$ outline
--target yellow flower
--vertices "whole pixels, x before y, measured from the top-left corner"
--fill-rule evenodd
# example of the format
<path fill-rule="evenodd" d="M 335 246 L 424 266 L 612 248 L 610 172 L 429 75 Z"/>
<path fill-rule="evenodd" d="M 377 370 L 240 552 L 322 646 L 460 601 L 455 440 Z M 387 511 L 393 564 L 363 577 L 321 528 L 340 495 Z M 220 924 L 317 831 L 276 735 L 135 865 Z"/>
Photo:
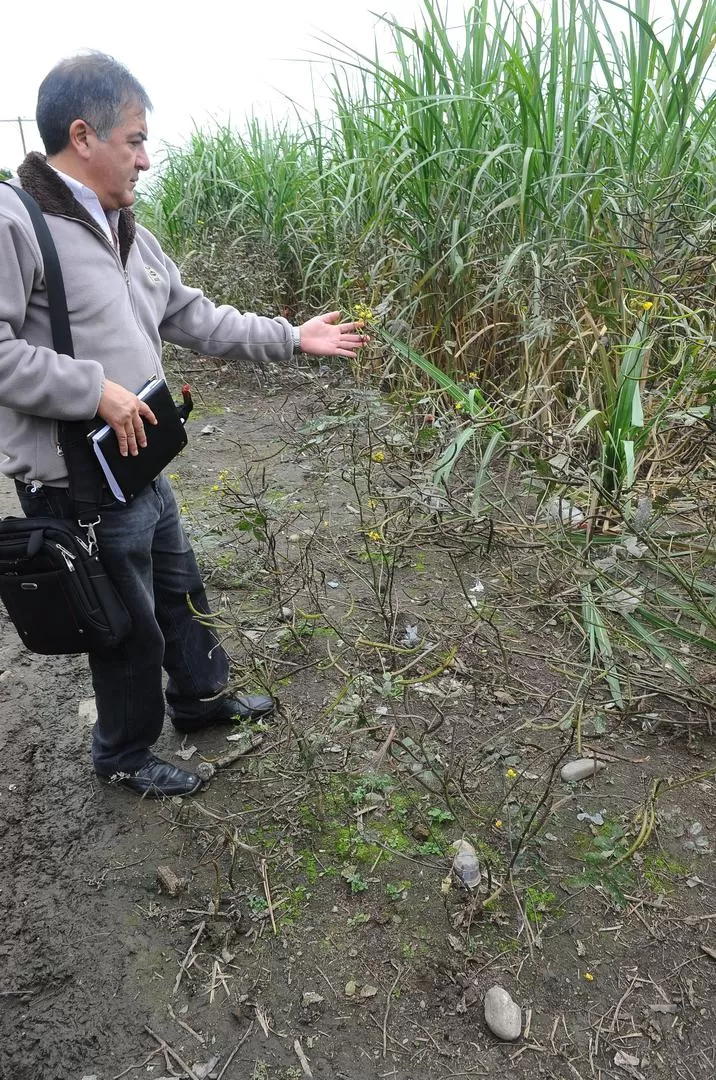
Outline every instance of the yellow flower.
<path fill-rule="evenodd" d="M 501 819 L 497 819 L 496 821 L 495 819 L 494 826 L 497 828 L 501 828 L 503 827 L 503 823 Z"/>
<path fill-rule="evenodd" d="M 512 780 L 517 778 L 518 774 L 516 770 L 512 768 L 508 768 L 505 775 L 508 780 Z"/>
<path fill-rule="evenodd" d="M 220 490 L 220 488 L 218 484 L 214 484 L 212 487 L 212 491 L 215 492 L 219 492 Z"/>
<path fill-rule="evenodd" d="M 477 373 L 473 371 L 469 371 L 471 372 L 468 372 L 468 379 L 473 380 L 473 381 L 477 379 Z"/>
<path fill-rule="evenodd" d="M 463 403 L 461 402 L 457 402 L 454 407 L 456 411 L 460 411 L 463 407 Z"/>
<path fill-rule="evenodd" d="M 590 972 L 585 972 L 584 974 L 584 978 L 586 981 L 593 982 L 594 980 L 594 975 Z"/>
<path fill-rule="evenodd" d="M 380 542 L 382 538 L 380 532 L 374 530 L 370 530 L 367 535 L 370 540 L 376 542 Z"/>
<path fill-rule="evenodd" d="M 353 304 L 353 314 L 356 320 L 366 322 L 370 322 L 374 320 L 375 316 L 371 308 L 366 305 L 361 303 Z"/>
<path fill-rule="evenodd" d="M 377 505 L 377 501 L 371 498 L 368 502 L 368 507 L 371 509 L 375 509 Z"/>
<path fill-rule="evenodd" d="M 372 460 L 378 463 L 383 462 L 385 456 L 383 450 L 376 450 L 372 455 Z"/>
<path fill-rule="evenodd" d="M 653 306 L 653 302 L 649 301 L 646 301 L 642 303 L 642 307 L 644 311 L 648 311 L 652 309 L 654 305 Z"/>

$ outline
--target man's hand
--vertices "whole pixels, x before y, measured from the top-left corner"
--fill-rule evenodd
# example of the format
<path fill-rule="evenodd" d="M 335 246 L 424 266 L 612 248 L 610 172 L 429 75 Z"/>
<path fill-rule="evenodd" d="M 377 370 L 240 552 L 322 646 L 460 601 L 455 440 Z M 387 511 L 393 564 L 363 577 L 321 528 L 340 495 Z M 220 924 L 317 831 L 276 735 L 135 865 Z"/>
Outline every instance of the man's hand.
<path fill-rule="evenodd" d="M 366 344 L 368 339 L 359 332 L 364 325 L 362 321 L 338 324 L 341 312 L 333 312 L 312 318 L 300 326 L 300 343 L 301 351 L 311 355 L 326 356 L 338 356 L 352 359 L 356 358 L 356 350 Z"/>
<path fill-rule="evenodd" d="M 106 380 L 97 411 L 99 416 L 113 429 L 117 437 L 121 456 L 136 456 L 141 448 L 146 447 L 147 443 L 143 419 L 154 425 L 157 423 L 155 415 L 146 403 L 139 399 L 137 395 L 127 390 L 119 384 Z"/>

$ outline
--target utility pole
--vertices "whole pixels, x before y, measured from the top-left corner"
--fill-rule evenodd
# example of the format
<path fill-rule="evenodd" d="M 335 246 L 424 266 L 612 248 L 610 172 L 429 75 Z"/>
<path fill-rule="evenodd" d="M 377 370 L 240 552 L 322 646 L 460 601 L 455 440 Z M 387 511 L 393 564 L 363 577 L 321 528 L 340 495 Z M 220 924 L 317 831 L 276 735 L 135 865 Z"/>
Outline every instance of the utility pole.
<path fill-rule="evenodd" d="M 0 119 L 0 123 L 16 124 L 18 127 L 21 141 L 23 156 L 26 156 L 27 152 L 26 142 L 24 128 L 24 123 L 32 123 L 32 118 L 17 116 L 17 117 L 6 119 Z"/>

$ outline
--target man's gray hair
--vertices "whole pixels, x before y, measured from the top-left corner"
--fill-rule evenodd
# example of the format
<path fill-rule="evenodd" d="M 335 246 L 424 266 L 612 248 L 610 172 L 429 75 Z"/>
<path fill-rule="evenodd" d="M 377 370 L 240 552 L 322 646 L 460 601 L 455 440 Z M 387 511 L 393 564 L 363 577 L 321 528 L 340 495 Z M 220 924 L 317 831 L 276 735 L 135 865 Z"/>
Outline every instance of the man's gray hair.
<path fill-rule="evenodd" d="M 81 119 L 91 126 L 100 140 L 106 140 L 112 131 L 121 121 L 123 110 L 129 105 L 136 104 L 148 111 L 152 106 L 146 91 L 124 66 L 108 55 L 98 52 L 90 52 L 61 61 L 47 75 L 39 88 L 36 115 L 38 129 L 48 156 L 55 155 L 65 149 L 69 141 L 69 129 L 74 120 Z"/>

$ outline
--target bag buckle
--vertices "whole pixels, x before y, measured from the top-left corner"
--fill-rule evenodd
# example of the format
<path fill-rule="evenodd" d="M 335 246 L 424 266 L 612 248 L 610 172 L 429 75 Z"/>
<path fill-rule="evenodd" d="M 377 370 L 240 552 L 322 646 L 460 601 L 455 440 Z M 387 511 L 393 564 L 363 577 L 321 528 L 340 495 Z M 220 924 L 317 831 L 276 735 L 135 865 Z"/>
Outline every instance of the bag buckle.
<path fill-rule="evenodd" d="M 87 531 L 87 550 L 90 557 L 98 552 L 98 542 L 96 537 L 95 528 L 101 521 L 101 517 L 98 515 L 95 521 L 89 522 L 84 522 L 78 518 L 78 524 Z"/>

